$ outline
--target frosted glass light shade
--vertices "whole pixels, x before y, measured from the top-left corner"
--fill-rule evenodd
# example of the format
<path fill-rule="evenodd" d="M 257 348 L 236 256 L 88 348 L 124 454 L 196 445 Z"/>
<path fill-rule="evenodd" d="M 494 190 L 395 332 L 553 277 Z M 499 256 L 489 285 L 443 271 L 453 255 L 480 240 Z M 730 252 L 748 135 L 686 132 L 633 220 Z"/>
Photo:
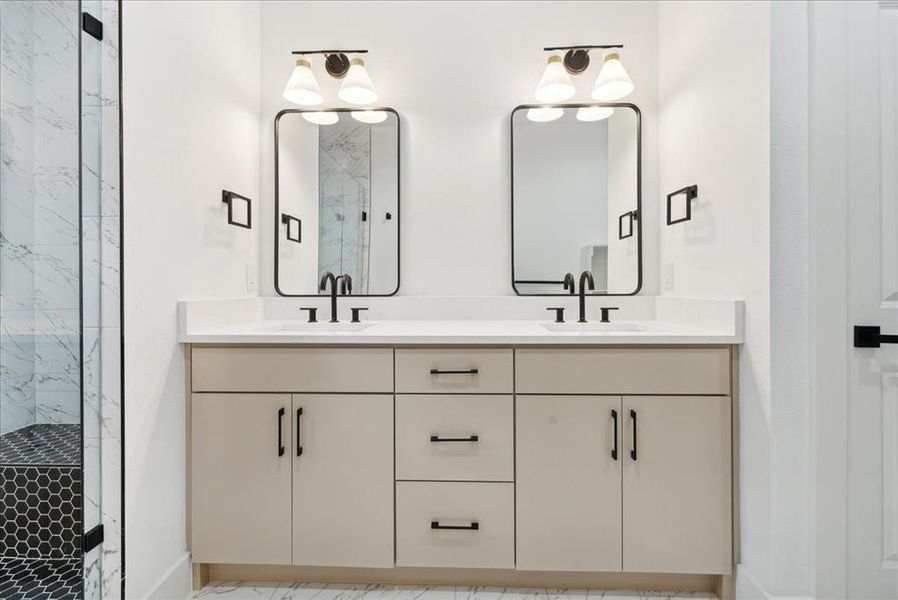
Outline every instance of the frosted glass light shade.
<path fill-rule="evenodd" d="M 540 102 L 551 103 L 562 102 L 570 98 L 574 95 L 576 90 L 572 79 L 565 69 L 560 55 L 555 54 L 550 56 L 545 70 L 534 93 L 534 97 Z"/>
<path fill-rule="evenodd" d="M 283 97 L 290 102 L 300 105 L 314 105 L 321 104 L 324 100 L 318 84 L 310 65 L 309 61 L 302 59 L 298 59 L 294 69 L 283 92 Z"/>
<path fill-rule="evenodd" d="M 375 124 L 380 123 L 386 120 L 388 115 L 386 111 L 366 110 L 361 111 L 351 111 L 351 117 L 360 122 L 368 124 Z"/>
<path fill-rule="evenodd" d="M 363 59 L 355 58 L 351 60 L 349 69 L 345 76 L 345 79 L 338 92 L 338 96 L 344 101 L 351 104 L 369 104 L 375 102 L 378 96 L 375 90 L 371 80 L 365 68 Z"/>
<path fill-rule="evenodd" d="M 619 100 L 630 94 L 634 90 L 634 85 L 623 65 L 617 52 L 609 52 L 604 56 L 604 61 L 591 95 L 594 100 L 605 102 L 611 102 Z"/>
<path fill-rule="evenodd" d="M 576 117 L 577 120 L 585 122 L 592 122 L 606 119 L 614 113 L 614 109 L 612 107 L 598 106 L 590 106 L 586 107 L 580 107 L 577 112 Z"/>
<path fill-rule="evenodd" d="M 562 117 L 564 113 L 564 109 L 560 107 L 537 107 L 539 108 L 528 108 L 527 115 L 528 120 L 542 123 L 554 121 Z"/>
<path fill-rule="evenodd" d="M 313 111 L 311 112 L 305 112 L 301 113 L 305 120 L 311 123 L 319 125 L 329 125 L 337 123 L 339 119 L 337 112 L 327 111 Z"/>

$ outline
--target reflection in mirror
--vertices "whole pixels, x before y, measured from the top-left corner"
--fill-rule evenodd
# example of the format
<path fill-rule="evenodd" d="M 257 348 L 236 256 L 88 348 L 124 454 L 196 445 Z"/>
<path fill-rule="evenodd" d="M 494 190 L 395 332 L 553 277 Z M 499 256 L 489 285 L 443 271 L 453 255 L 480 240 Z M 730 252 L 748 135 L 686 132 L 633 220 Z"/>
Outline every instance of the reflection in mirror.
<path fill-rule="evenodd" d="M 317 295 L 320 278 L 325 272 L 352 277 L 352 295 L 388 295 L 396 292 L 399 284 L 399 127 L 398 116 L 391 108 L 366 111 L 333 110 L 329 111 L 284 110 L 276 120 L 276 250 L 275 281 L 277 291 L 283 295 Z"/>
<path fill-rule="evenodd" d="M 627 104 L 610 105 L 582 105 L 558 107 L 518 107 L 512 114 L 512 180 L 513 286 L 517 294 L 553 295 L 569 293 L 563 288 L 565 273 L 572 273 L 578 281 L 581 271 L 591 271 L 595 284 L 594 294 L 636 294 L 641 286 L 640 185 L 640 117 L 637 107 Z"/>

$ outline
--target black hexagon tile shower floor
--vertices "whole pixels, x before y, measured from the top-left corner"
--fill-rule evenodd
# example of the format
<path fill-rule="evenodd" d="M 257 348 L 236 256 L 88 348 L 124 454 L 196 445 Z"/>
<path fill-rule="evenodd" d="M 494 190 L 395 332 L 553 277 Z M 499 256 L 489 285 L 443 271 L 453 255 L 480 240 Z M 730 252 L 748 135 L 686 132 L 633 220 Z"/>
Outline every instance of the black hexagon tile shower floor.
<path fill-rule="evenodd" d="M 17 465 L 80 465 L 81 459 L 80 424 L 34 424 L 0 436 L 0 465 L 6 466 Z"/>
<path fill-rule="evenodd" d="M 75 600 L 81 597 L 82 578 L 80 558 L 60 559 L 40 559 L 0 558 L 0 598 L 5 600 Z"/>

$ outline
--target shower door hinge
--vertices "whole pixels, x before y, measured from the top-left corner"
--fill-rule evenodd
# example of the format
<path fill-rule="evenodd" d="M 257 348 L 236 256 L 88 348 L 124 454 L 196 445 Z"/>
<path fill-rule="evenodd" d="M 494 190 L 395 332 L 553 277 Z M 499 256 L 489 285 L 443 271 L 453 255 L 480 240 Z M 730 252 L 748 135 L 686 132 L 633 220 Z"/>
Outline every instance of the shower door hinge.
<path fill-rule="evenodd" d="M 82 550 L 85 554 L 96 547 L 104 541 L 104 529 L 102 524 L 95 527 L 82 535 Z"/>
<path fill-rule="evenodd" d="M 103 26 L 102 22 L 87 12 L 82 12 L 82 30 L 98 40 L 102 41 L 103 37 Z"/>

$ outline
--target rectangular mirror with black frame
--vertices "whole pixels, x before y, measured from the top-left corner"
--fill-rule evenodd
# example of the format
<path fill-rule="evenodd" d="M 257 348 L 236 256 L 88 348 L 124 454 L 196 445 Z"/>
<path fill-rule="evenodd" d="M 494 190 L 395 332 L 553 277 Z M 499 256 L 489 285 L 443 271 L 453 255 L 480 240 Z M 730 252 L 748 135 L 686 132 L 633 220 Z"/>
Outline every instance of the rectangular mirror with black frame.
<path fill-rule="evenodd" d="M 641 114 L 636 105 L 621 103 L 551 106 L 526 105 L 515 108 L 512 115 L 512 286 L 518 295 L 561 295 L 571 293 L 564 285 L 565 275 L 570 272 L 577 281 L 584 270 L 592 273 L 596 295 L 632 295 L 638 293 L 642 284 L 641 173 Z"/>
<path fill-rule="evenodd" d="M 352 277 L 352 295 L 381 296 L 396 294 L 399 286 L 399 116 L 392 108 L 371 109 L 283 110 L 275 118 L 275 289 L 281 296 L 310 296 L 327 294 L 319 289 L 319 281 L 325 272 Z"/>

